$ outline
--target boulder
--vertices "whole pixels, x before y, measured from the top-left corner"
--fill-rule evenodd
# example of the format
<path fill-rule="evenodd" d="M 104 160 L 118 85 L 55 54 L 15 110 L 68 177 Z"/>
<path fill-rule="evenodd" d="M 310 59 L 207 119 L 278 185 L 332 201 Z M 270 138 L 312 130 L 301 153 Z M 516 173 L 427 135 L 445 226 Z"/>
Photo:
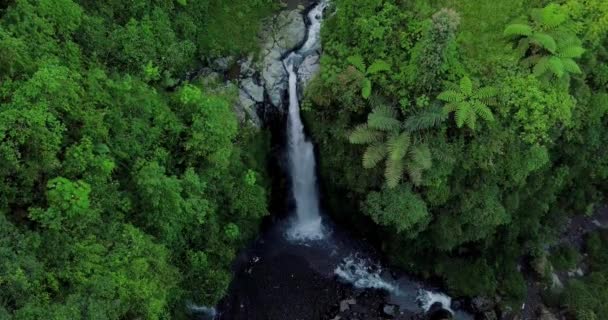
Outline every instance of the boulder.
<path fill-rule="evenodd" d="M 248 95 L 250 99 L 258 103 L 260 103 L 264 101 L 264 88 L 260 85 L 256 84 L 253 78 L 247 78 L 243 80 L 242 80 L 240 84 L 241 91 Z"/>
<path fill-rule="evenodd" d="M 319 72 L 320 68 L 320 56 L 317 54 L 311 54 L 304 59 L 299 67 L 298 72 L 298 77 L 302 88 L 305 89 L 312 78 Z"/>
<path fill-rule="evenodd" d="M 385 306 L 384 304 L 382 311 L 383 311 L 383 315 L 388 318 L 393 318 L 397 315 L 398 311 L 398 306 L 391 304 L 386 304 Z"/>
<path fill-rule="evenodd" d="M 558 318 L 553 314 L 543 305 L 542 304 L 539 308 L 538 316 L 539 316 L 538 320 L 558 320 Z"/>
<path fill-rule="evenodd" d="M 251 124 L 258 128 L 262 128 L 262 122 L 257 113 L 257 103 L 245 92 L 241 89 L 239 92 L 239 99 L 234 107 L 236 115 L 240 122 L 244 122 L 248 119 L 251 123 Z"/>
<path fill-rule="evenodd" d="M 281 60 L 286 53 L 294 49 L 305 40 L 306 32 L 306 27 L 303 16 L 299 10 L 293 10 L 291 11 L 284 11 L 269 20 L 263 28 L 261 35 L 263 43 L 262 77 L 264 81 L 266 90 L 272 104 L 277 107 L 282 105 L 282 96 L 287 87 L 287 73 Z"/>
<path fill-rule="evenodd" d="M 494 301 L 492 299 L 484 297 L 476 297 L 471 300 L 471 306 L 473 310 L 477 313 L 481 313 L 492 310 L 494 309 L 495 305 Z"/>

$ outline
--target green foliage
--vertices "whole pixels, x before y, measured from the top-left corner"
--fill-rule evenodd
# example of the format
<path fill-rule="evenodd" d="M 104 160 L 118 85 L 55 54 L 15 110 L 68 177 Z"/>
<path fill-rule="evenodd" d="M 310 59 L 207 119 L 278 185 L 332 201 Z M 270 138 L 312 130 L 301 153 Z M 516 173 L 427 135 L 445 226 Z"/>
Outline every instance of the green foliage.
<path fill-rule="evenodd" d="M 221 54 L 255 51 L 255 35 L 264 16 L 274 7 L 270 1 L 172 1 L 16 0 L 0 5 L 0 180 L 0 296 L 0 319 L 183 319 L 185 301 L 213 305 L 223 296 L 231 279 L 230 266 L 237 250 L 253 237 L 266 210 L 268 185 L 265 168 L 268 134 L 238 125 L 232 110 L 234 92 L 210 86 L 203 88 L 196 82 L 176 85 L 186 72 L 196 68 L 200 58 L 210 58 Z"/>
<path fill-rule="evenodd" d="M 349 56 L 347 59 L 348 62 L 364 75 L 361 86 L 361 94 L 363 98 L 367 99 L 371 96 L 372 90 L 372 83 L 370 77 L 378 73 L 382 72 L 386 72 L 390 71 L 390 65 L 386 61 L 380 60 L 376 60 L 367 68 L 363 58 L 359 55 L 354 56 Z"/>
<path fill-rule="evenodd" d="M 397 233 L 403 233 L 406 237 L 413 238 L 427 226 L 431 218 L 427 210 L 426 203 L 417 195 L 412 192 L 410 185 L 402 184 L 395 188 L 385 189 L 379 192 L 371 192 L 363 204 L 362 210 L 366 214 L 371 217 L 373 221 L 380 225 L 388 227 L 395 228 Z"/>
<path fill-rule="evenodd" d="M 567 271 L 575 269 L 579 263 L 581 259 L 580 254 L 572 246 L 563 245 L 556 249 L 551 255 L 550 260 L 554 268 L 559 271 Z"/>
<path fill-rule="evenodd" d="M 408 171 L 411 182 L 418 185 L 421 181 L 423 172 L 431 168 L 432 164 L 432 156 L 428 147 L 424 144 L 413 140 L 409 132 L 401 130 L 402 124 L 396 117 L 396 112 L 392 107 L 380 104 L 374 108 L 368 116 L 368 123 L 357 126 L 349 135 L 349 141 L 353 144 L 369 144 L 363 155 L 363 168 L 370 169 L 376 167 L 381 161 L 386 160 L 384 175 L 388 188 L 395 188 L 401 180 L 404 172 Z"/>
<path fill-rule="evenodd" d="M 526 57 L 523 61 L 525 65 L 531 65 L 534 75 L 543 79 L 550 79 L 554 77 L 558 79 L 563 79 L 568 83 L 570 74 L 581 74 L 582 71 L 574 59 L 581 58 L 585 50 L 582 48 L 580 40 L 571 31 L 569 17 L 565 7 L 552 3 L 541 9 L 532 9 L 528 23 L 516 23 L 508 25 L 503 32 L 505 36 L 519 39 L 518 49 L 522 56 Z"/>
<path fill-rule="evenodd" d="M 470 78 L 465 76 L 460 81 L 458 89 L 454 90 L 447 90 L 440 93 L 436 98 L 447 103 L 443 108 L 444 114 L 454 113 L 454 118 L 459 129 L 466 124 L 470 129 L 475 130 L 478 117 L 486 121 L 494 121 L 493 112 L 489 109 L 488 104 L 492 104 L 492 100 L 497 94 L 497 90 L 492 87 L 485 87 L 474 90 L 472 82 Z"/>

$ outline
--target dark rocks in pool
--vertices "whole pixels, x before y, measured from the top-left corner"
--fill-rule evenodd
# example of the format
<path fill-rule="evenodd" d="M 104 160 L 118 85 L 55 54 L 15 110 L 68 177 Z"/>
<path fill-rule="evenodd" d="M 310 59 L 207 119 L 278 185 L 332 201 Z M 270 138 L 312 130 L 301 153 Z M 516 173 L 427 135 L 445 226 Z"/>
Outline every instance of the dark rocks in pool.
<path fill-rule="evenodd" d="M 433 304 L 428 312 L 427 317 L 428 320 L 449 320 L 453 318 L 453 316 L 451 312 L 447 310 L 442 307 L 441 303 L 437 303 Z"/>

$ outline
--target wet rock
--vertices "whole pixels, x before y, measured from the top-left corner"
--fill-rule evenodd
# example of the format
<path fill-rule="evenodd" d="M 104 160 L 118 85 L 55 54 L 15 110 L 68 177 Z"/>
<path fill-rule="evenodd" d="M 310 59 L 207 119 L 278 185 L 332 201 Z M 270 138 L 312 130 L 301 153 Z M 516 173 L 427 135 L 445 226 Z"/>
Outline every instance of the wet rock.
<path fill-rule="evenodd" d="M 476 297 L 471 300 L 471 306 L 473 310 L 477 313 L 482 313 L 494 309 L 495 305 L 494 301 L 492 299 L 484 297 Z"/>
<path fill-rule="evenodd" d="M 340 301 L 340 312 L 342 312 L 346 311 L 350 309 L 350 305 L 353 305 L 357 302 L 353 299 L 347 299 Z"/>
<path fill-rule="evenodd" d="M 489 311 L 483 312 L 481 315 L 481 319 L 484 320 L 498 320 L 498 317 L 495 311 L 491 310 Z"/>
<path fill-rule="evenodd" d="M 272 104 L 277 107 L 282 104 L 282 93 L 287 89 L 287 73 L 281 60 L 286 53 L 295 48 L 304 41 L 306 34 L 306 27 L 303 16 L 299 10 L 293 10 L 291 11 L 284 11 L 269 20 L 263 28 L 262 34 L 263 48 L 262 77 L 264 81 L 266 90 Z"/>
<path fill-rule="evenodd" d="M 234 59 L 231 55 L 227 57 L 221 57 L 216 59 L 212 61 L 211 66 L 212 69 L 218 72 L 227 72 L 234 61 Z"/>
<path fill-rule="evenodd" d="M 551 276 L 551 285 L 552 289 L 561 289 L 563 288 L 563 284 L 559 277 L 556 273 L 552 273 Z"/>
<path fill-rule="evenodd" d="M 398 311 L 398 306 L 391 304 L 385 304 L 382 310 L 383 311 L 383 315 L 388 318 L 393 318 L 397 315 Z"/>
<path fill-rule="evenodd" d="M 539 315 L 539 320 L 558 320 L 558 318 L 553 314 L 543 305 L 542 304 L 539 308 L 538 317 Z"/>
<path fill-rule="evenodd" d="M 257 103 L 252 99 L 250 95 L 241 89 L 239 92 L 239 98 L 234 108 L 237 117 L 241 123 L 247 121 L 248 121 L 254 126 L 261 129 L 262 122 L 257 113 Z"/>
<path fill-rule="evenodd" d="M 253 78 L 247 78 L 243 80 L 242 80 L 240 84 L 241 90 L 249 96 L 251 100 L 260 103 L 264 101 L 264 89 L 262 86 L 255 83 Z"/>
<path fill-rule="evenodd" d="M 320 68 L 320 56 L 317 54 L 313 54 L 306 57 L 302 62 L 298 70 L 298 77 L 302 87 L 304 89 L 306 88 L 310 80 L 319 72 Z"/>

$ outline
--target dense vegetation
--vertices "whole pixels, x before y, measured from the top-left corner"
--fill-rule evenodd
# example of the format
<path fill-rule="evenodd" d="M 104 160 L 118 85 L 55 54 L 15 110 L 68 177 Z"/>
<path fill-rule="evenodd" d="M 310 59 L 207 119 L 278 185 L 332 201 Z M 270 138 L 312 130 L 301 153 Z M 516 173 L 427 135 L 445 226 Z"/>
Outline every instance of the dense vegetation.
<path fill-rule="evenodd" d="M 0 319 L 185 319 L 188 304 L 215 305 L 225 292 L 231 278 L 229 268 L 237 250 L 256 234 L 261 218 L 266 215 L 268 184 L 265 162 L 269 141 L 267 133 L 239 124 L 232 109 L 236 92 L 213 82 L 183 80 L 207 58 L 256 52 L 259 24 L 277 3 L 271 0 L 9 0 L 0 2 L 0 299 Z M 421 276 L 442 278 L 453 295 L 502 297 L 503 308 L 520 308 L 526 285 L 518 266 L 523 256 L 542 261 L 570 215 L 594 213 L 608 190 L 608 2 L 601 0 L 408 0 L 332 0 L 333 13 L 324 25 L 322 70 L 306 90 L 305 119 L 319 150 L 320 169 L 331 213 L 347 226 L 371 233 L 394 263 Z M 556 271 L 568 271 L 585 260 L 590 273 L 566 283 L 562 291 L 545 293 L 546 304 L 563 309 L 571 319 L 590 320 L 605 318 L 608 295 L 608 235 L 597 232 L 586 238 L 585 257 L 568 246 L 553 247 L 549 260 Z"/>
<path fill-rule="evenodd" d="M 323 32 L 325 51 L 322 60 L 322 73 L 307 90 L 307 122 L 320 149 L 320 165 L 332 212 L 341 219 L 366 227 L 357 211 L 375 221 L 383 248 L 394 262 L 421 275 L 442 277 L 454 295 L 502 295 L 505 306 L 520 307 L 525 293 L 524 279 L 517 266 L 522 256 L 540 257 L 559 235 L 569 214 L 591 214 L 602 201 L 608 186 L 607 112 L 608 108 L 606 56 L 608 3 L 600 0 L 528 1 L 471 1 L 449 0 L 424 1 L 334 0 L 335 15 L 326 22 Z M 607 310 L 576 300 L 578 319 L 600 319 Z M 606 288 L 598 284 L 589 289 L 587 296 L 606 295 Z M 587 283 L 606 279 L 598 272 Z M 571 290 L 582 290 L 580 283 L 574 282 Z"/>
<path fill-rule="evenodd" d="M 179 81 L 185 74 L 199 66 L 202 58 L 248 52 L 257 48 L 255 37 L 261 20 L 272 8 L 270 0 L 148 0 L 126 1 L 62 0 L 11 0 L 0 2 L 0 228 L 0 319 L 161 319 L 183 317 L 188 303 L 213 305 L 224 294 L 230 279 L 229 266 L 239 246 L 256 233 L 261 217 L 266 214 L 266 186 L 264 154 L 268 140 L 263 133 L 239 126 L 232 110 L 234 92 Z"/>

